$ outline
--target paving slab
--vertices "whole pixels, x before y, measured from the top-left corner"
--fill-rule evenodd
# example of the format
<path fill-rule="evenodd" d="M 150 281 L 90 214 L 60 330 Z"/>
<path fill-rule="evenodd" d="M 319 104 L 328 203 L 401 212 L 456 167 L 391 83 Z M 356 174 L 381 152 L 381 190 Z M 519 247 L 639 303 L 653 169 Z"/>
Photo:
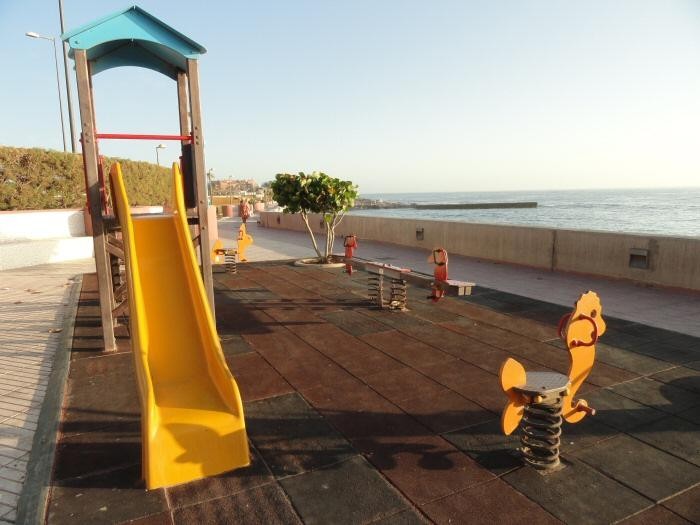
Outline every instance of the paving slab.
<path fill-rule="evenodd" d="M 556 517 L 568 524 L 609 524 L 650 507 L 653 502 L 584 463 L 574 460 L 565 462 L 565 468 L 553 473 L 544 475 L 531 468 L 522 468 L 506 475 L 502 479 Z"/>
<path fill-rule="evenodd" d="M 280 482 L 302 519 L 308 525 L 333 523 L 340 525 L 372 522 L 381 518 L 395 515 L 399 511 L 412 509 L 410 504 L 373 468 L 360 456 L 301 475 L 286 478 Z"/>
<path fill-rule="evenodd" d="M 279 478 L 298 474 L 342 461 L 357 454 L 350 444 L 315 411 L 306 402 L 299 394 L 295 393 L 245 404 L 246 426 L 248 434 L 274 475 Z"/>
<path fill-rule="evenodd" d="M 700 505 L 697 504 L 700 500 L 700 486 L 696 486 L 663 502 L 663 506 L 669 509 L 693 523 L 700 523 Z"/>
<path fill-rule="evenodd" d="M 286 525 L 301 524 L 302 522 L 283 490 L 276 484 L 268 484 L 262 486 L 227 496 L 206 501 L 198 504 L 176 509 L 172 513 L 174 524 L 179 525 L 203 524 L 222 525 L 234 524 L 249 525 Z"/>
<path fill-rule="evenodd" d="M 700 394 L 700 369 L 695 369 L 684 366 L 678 366 L 655 374 L 651 377 L 655 380 L 672 386 L 678 388 L 692 392 L 696 394 Z"/>
<path fill-rule="evenodd" d="M 700 467 L 700 425 L 675 416 L 670 416 L 638 427 L 630 432 L 632 436 L 670 454 L 696 465 Z"/>
<path fill-rule="evenodd" d="M 653 507 L 624 520 L 619 523 L 626 525 L 657 525 L 661 524 L 668 525 L 689 525 L 691 522 L 672 512 L 660 505 L 657 505 Z"/>
<path fill-rule="evenodd" d="M 488 421 L 462 429 L 444 434 L 443 437 L 474 459 L 485 468 L 499 476 L 522 467 L 523 463 L 519 453 L 517 450 L 520 444 L 520 439 L 515 433 L 505 437 L 500 426 L 500 419 L 493 418 Z"/>
<path fill-rule="evenodd" d="M 700 468 L 664 452 L 632 437 L 621 435 L 602 442 L 599 446 L 587 449 L 577 455 L 578 458 L 614 479 L 653 500 L 659 502 L 700 482 Z"/>
<path fill-rule="evenodd" d="M 679 388 L 670 383 L 664 383 L 648 378 L 639 378 L 639 379 L 621 384 L 611 387 L 611 390 L 618 394 L 622 395 L 643 404 L 668 413 L 677 413 L 689 408 L 700 405 L 700 394 Z"/>
<path fill-rule="evenodd" d="M 590 406 L 596 409 L 595 419 L 606 425 L 621 431 L 628 431 L 640 425 L 666 417 L 667 413 L 657 409 L 637 402 L 627 397 L 618 394 L 611 389 L 599 389 L 584 396 Z"/>
<path fill-rule="evenodd" d="M 490 525 L 497 523 L 520 523 L 557 524 L 562 523 L 544 509 L 500 479 L 495 479 L 420 507 L 435 523 L 441 524 L 464 523 Z"/>

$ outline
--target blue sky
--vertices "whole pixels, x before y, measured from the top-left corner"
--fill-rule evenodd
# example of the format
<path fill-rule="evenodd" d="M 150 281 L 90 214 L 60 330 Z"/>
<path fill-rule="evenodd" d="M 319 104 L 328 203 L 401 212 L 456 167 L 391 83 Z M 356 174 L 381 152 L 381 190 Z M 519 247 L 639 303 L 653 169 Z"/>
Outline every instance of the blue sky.
<path fill-rule="evenodd" d="M 281 171 L 321 171 L 358 183 L 361 192 L 460 191 L 692 186 L 700 185 L 700 1 L 688 0 L 593 0 L 574 2 L 555 0 L 492 0 L 472 1 L 356 0 L 341 2 L 322 0 L 220 1 L 143 0 L 139 5 L 209 49 L 200 61 L 207 165 L 220 178 L 254 178 L 262 183 Z M 0 0 L 0 27 L 6 48 L 0 93 L 3 104 L 0 144 L 61 149 L 52 44 L 24 37 L 25 30 L 54 36 L 59 33 L 57 0 Z M 105 132 L 177 133 L 176 83 L 147 69 L 121 68 L 94 76 L 98 129 Z M 67 30 L 129 5 L 124 0 L 64 0 Z M 101 142 L 103 154 L 155 161 L 155 142 Z M 173 144 L 160 155 L 163 162 L 173 162 L 178 154 Z"/>

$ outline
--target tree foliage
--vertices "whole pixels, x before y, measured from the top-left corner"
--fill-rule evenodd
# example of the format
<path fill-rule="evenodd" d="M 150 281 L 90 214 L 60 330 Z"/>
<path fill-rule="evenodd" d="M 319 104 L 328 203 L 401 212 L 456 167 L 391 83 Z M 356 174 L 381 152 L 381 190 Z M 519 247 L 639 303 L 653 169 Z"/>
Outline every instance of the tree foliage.
<path fill-rule="evenodd" d="M 331 257 L 335 235 L 335 229 L 341 221 L 348 209 L 352 207 L 357 196 L 357 186 L 350 181 L 343 181 L 337 178 L 330 177 L 324 173 L 315 172 L 308 174 L 301 172 L 296 175 L 287 173 L 277 174 L 275 179 L 271 184 L 274 199 L 283 207 L 285 213 L 300 213 L 311 237 L 313 246 L 319 258 L 328 262 Z M 323 254 L 319 249 L 308 220 L 308 213 L 322 214 L 326 230 L 326 244 Z"/>
<path fill-rule="evenodd" d="M 35 148 L 19 148 L 0 146 L 0 210 L 52 209 L 61 208 L 82 208 L 86 201 L 82 155 Z M 130 201 L 133 205 L 161 205 L 170 196 L 171 176 L 170 169 L 146 162 L 104 157 L 104 170 L 107 177 L 112 163 L 120 161 Z"/>

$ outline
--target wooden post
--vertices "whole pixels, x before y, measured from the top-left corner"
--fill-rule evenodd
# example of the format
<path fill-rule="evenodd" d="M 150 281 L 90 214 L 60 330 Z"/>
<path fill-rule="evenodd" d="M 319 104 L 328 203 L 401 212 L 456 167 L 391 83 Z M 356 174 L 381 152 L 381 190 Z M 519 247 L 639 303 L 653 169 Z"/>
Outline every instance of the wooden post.
<path fill-rule="evenodd" d="M 82 150 L 85 162 L 87 191 L 93 232 L 93 241 L 98 282 L 101 317 L 105 351 L 110 352 L 116 350 L 112 311 L 112 288 L 110 263 L 106 249 L 107 242 L 102 213 L 102 207 L 98 177 L 98 154 L 95 134 L 93 105 L 90 74 L 85 50 L 75 49 L 74 54 L 77 76 L 77 84 L 82 130 Z"/>
<path fill-rule="evenodd" d="M 213 281 L 211 259 L 211 249 L 209 235 L 207 185 L 204 158 L 204 145 L 202 129 L 202 121 L 198 72 L 198 62 L 194 59 L 187 59 L 187 74 L 193 141 L 193 169 L 196 182 L 197 210 L 199 229 L 199 242 L 201 258 L 201 270 L 211 309 L 213 315 L 215 315 L 215 307 L 213 289 Z"/>
<path fill-rule="evenodd" d="M 179 112 L 180 134 L 184 136 L 190 134 L 189 112 L 189 103 L 187 93 L 187 74 L 183 71 L 178 71 L 177 76 L 177 81 L 178 103 Z"/>

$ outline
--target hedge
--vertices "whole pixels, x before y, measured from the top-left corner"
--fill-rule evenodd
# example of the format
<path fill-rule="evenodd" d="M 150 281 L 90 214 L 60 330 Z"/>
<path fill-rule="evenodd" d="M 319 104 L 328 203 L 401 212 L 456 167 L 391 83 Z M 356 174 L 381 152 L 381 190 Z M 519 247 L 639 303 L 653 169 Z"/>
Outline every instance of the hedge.
<path fill-rule="evenodd" d="M 0 211 L 9 210 L 81 208 L 85 205 L 85 188 L 82 155 L 36 148 L 20 148 L 0 146 Z M 112 163 L 120 161 L 130 201 L 134 205 L 161 205 L 170 197 L 171 173 L 169 168 L 159 166 L 146 162 L 115 158 L 105 157 L 105 174 L 109 174 L 109 169 Z"/>

